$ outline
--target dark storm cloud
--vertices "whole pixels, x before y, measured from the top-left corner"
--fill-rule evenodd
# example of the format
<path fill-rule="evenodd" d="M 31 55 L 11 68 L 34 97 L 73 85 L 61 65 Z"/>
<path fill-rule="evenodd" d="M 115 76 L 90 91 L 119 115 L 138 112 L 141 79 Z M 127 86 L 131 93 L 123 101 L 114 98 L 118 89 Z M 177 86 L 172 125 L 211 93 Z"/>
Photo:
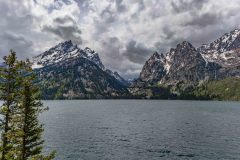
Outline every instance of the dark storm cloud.
<path fill-rule="evenodd" d="M 81 31 L 78 25 L 74 20 L 74 19 L 68 16 L 64 16 L 66 17 L 59 17 L 54 19 L 52 24 L 50 25 L 44 25 L 42 29 L 42 31 L 48 32 L 52 33 L 61 38 L 64 40 L 68 40 L 70 39 L 74 41 L 74 42 L 78 44 L 82 44 Z"/>
<path fill-rule="evenodd" d="M 118 12 L 125 12 L 126 10 L 126 6 L 123 4 L 123 0 L 115 0 L 115 4 Z"/>
<path fill-rule="evenodd" d="M 109 31 L 109 27 L 104 23 L 100 22 L 102 21 L 97 20 L 93 23 L 95 23 L 95 31 L 93 32 L 93 36 L 96 40 L 102 37 L 102 33 L 103 34 Z"/>
<path fill-rule="evenodd" d="M 192 20 L 189 21 L 184 24 L 184 25 L 188 26 L 188 25 L 192 26 L 205 27 L 209 25 L 213 25 L 219 23 L 217 22 L 221 21 L 222 18 L 220 14 L 212 13 L 206 13 L 201 15 L 197 16 L 199 15 L 194 15 L 192 19 Z"/>
<path fill-rule="evenodd" d="M 174 12 L 179 13 L 188 11 L 193 10 L 200 10 L 203 6 L 205 4 L 209 1 L 207 0 L 174 0 L 176 1 L 172 1 L 171 4 L 172 8 Z"/>
<path fill-rule="evenodd" d="M 15 34 L 14 33 L 6 32 L 8 33 L 4 33 L 2 36 L 4 39 L 10 42 L 12 41 L 13 42 L 17 44 L 23 45 L 23 46 L 27 47 L 31 47 L 33 44 L 33 42 L 29 40 L 27 40 L 24 36 Z"/>
<path fill-rule="evenodd" d="M 163 38 L 170 39 L 174 36 L 176 32 L 172 30 L 171 29 L 171 28 L 167 26 L 163 28 L 163 32 L 165 35 L 165 37 Z"/>
<path fill-rule="evenodd" d="M 225 33 L 226 33 L 232 30 L 234 28 L 224 29 L 226 28 L 221 28 L 221 25 L 217 26 L 213 26 L 206 31 L 206 33 L 201 33 L 189 35 L 188 40 L 190 42 L 196 47 L 198 47 L 202 44 L 206 43 L 206 44 L 211 42 L 215 40 L 221 36 Z"/>
<path fill-rule="evenodd" d="M 190 42 L 197 47 L 204 43 L 208 43 L 215 40 L 225 33 L 239 27 L 240 11 L 240 0 L 232 0 L 228 1 L 222 0 L 170 0 L 166 1 L 154 0 L 54 0 L 25 0 L 24 2 L 17 0 L 6 1 L 0 0 L 0 46 L 1 56 L 12 48 L 18 53 L 27 53 L 23 55 L 20 54 L 19 57 L 32 57 L 31 53 L 38 54 L 53 46 L 54 44 L 71 39 L 83 47 L 88 46 L 98 52 L 106 67 L 117 71 L 126 77 L 136 76 L 140 71 L 144 63 L 154 51 L 165 53 L 178 44 L 185 40 Z"/>
<path fill-rule="evenodd" d="M 125 67 L 128 67 L 124 64 L 124 58 L 121 54 L 120 51 L 122 43 L 117 37 L 107 37 L 109 38 L 104 38 L 104 39 L 100 41 L 101 45 L 101 50 L 99 50 L 100 54 L 101 58 L 103 59 L 104 63 L 107 68 L 111 68 L 114 71 L 118 71 L 118 73 L 122 73 L 125 72 L 127 68 Z M 102 52 L 103 55 L 101 55 Z M 120 74 L 122 75 L 124 74 Z"/>
<path fill-rule="evenodd" d="M 4 55 L 8 54 L 9 50 L 12 49 L 17 52 L 19 58 L 24 58 L 28 57 L 33 54 L 33 42 L 28 38 L 29 32 L 31 29 L 31 25 L 33 21 L 33 17 L 32 16 L 28 11 L 28 9 L 23 7 L 23 8 L 17 10 L 13 8 L 20 5 L 16 2 L 15 4 L 11 5 L 8 4 L 0 1 L 0 13 L 1 17 L 0 22 L 0 58 Z"/>
<path fill-rule="evenodd" d="M 165 54 L 170 51 L 171 48 L 175 48 L 177 45 L 178 44 L 184 41 L 189 41 L 189 39 L 179 36 L 177 36 L 171 39 L 164 39 L 163 41 L 159 42 L 155 42 L 154 45 L 155 49 L 157 52 Z"/>
<path fill-rule="evenodd" d="M 151 49 L 147 47 L 143 44 L 141 43 L 137 43 L 137 42 L 133 40 L 131 41 L 126 45 L 126 49 L 123 54 L 123 55 L 131 61 L 135 63 L 144 63 L 146 61 L 146 57 L 150 56 L 153 52 L 153 49 Z"/>
<path fill-rule="evenodd" d="M 32 41 L 27 39 L 22 35 L 17 34 L 9 32 L 6 32 L 0 35 L 1 39 L 3 39 L 5 40 L 0 43 L 0 52 L 5 55 L 9 52 L 10 49 L 12 49 L 17 52 L 19 58 L 24 58 L 28 57 L 28 54 L 33 54 L 32 45 L 33 47 L 33 43 Z"/>
<path fill-rule="evenodd" d="M 128 78 L 137 77 L 140 71 L 140 69 L 138 68 L 142 67 L 142 63 L 138 64 L 135 62 L 130 61 L 129 59 L 125 57 L 126 52 L 125 51 L 127 50 L 122 51 L 123 46 L 123 42 L 120 41 L 119 38 L 115 37 L 108 37 L 110 38 L 105 38 L 105 39 L 101 41 L 102 51 L 99 52 L 104 54 L 102 56 L 100 53 L 100 55 L 103 59 L 106 67 L 111 68 L 112 71 L 117 71 L 120 75 L 126 77 L 124 78 Z"/>
<path fill-rule="evenodd" d="M 105 38 L 105 39 L 101 41 L 101 46 L 103 47 L 103 51 L 105 55 L 110 59 L 108 60 L 112 59 L 116 59 L 121 60 L 117 62 L 116 63 L 121 62 L 122 58 L 120 51 L 121 47 L 121 43 L 120 40 L 116 37 L 108 37 L 110 38 Z M 111 61 L 109 61 L 110 63 L 108 64 L 112 63 L 114 63 L 116 62 Z"/>

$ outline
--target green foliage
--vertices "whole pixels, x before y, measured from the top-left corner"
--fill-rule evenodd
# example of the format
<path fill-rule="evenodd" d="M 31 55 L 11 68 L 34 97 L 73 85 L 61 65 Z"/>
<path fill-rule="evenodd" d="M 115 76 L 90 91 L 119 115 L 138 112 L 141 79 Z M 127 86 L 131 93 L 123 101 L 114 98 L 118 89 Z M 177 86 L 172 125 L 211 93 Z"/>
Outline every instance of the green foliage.
<path fill-rule="evenodd" d="M 31 68 L 31 64 L 29 60 L 23 61 L 18 61 L 15 54 L 12 50 L 9 56 L 4 57 L 5 67 L 1 68 L 0 76 L 1 78 L 1 98 L 4 102 L 1 108 L 2 119 L 1 120 L 1 146 L 0 150 L 1 156 L 1 160 L 50 160 L 54 158 L 55 152 L 53 152 L 46 156 L 42 154 L 43 144 L 42 135 L 43 129 L 43 125 L 39 123 L 38 118 L 40 113 L 46 110 L 41 101 L 38 89 L 34 82 L 35 80 L 35 76 Z"/>
<path fill-rule="evenodd" d="M 1 116 L 2 116 L 1 123 L 1 151 L 1 159 L 4 160 L 13 159 L 17 155 L 15 142 L 17 141 L 15 134 L 18 134 L 19 129 L 15 126 L 16 120 L 15 114 L 17 113 L 18 109 L 17 101 L 19 97 L 18 91 L 20 87 L 20 71 L 19 73 L 20 66 L 17 60 L 15 52 L 14 53 L 11 49 L 9 57 L 8 55 L 3 58 L 6 66 L 3 68 L 1 68 L 0 74 L 1 79 L 1 83 L 0 88 L 2 93 L 0 98 L 4 101 L 4 102 L 0 110 Z"/>
<path fill-rule="evenodd" d="M 176 95 L 175 95 L 171 92 L 171 88 L 167 86 L 161 85 L 156 85 L 158 86 L 149 87 L 151 88 L 151 92 L 152 94 L 151 98 L 156 99 L 175 99 Z"/>
<path fill-rule="evenodd" d="M 85 58 L 80 58 L 67 61 L 60 62 L 56 64 L 51 65 L 35 71 L 38 79 L 35 83 L 41 87 L 42 99 L 79 99 L 100 98 L 109 98 L 122 97 L 128 95 L 129 93 L 126 87 L 106 72 L 101 69 L 94 63 Z"/>
<path fill-rule="evenodd" d="M 203 96 L 207 96 L 211 99 L 222 100 L 234 100 L 232 101 L 240 100 L 240 78 L 234 77 L 230 77 L 225 79 L 216 81 L 209 81 L 205 82 L 201 85 L 195 89 L 194 94 L 198 97 Z"/>
<path fill-rule="evenodd" d="M 153 99 L 176 99 L 176 95 L 171 91 L 171 87 L 158 84 L 158 85 L 147 86 L 141 87 L 137 87 L 129 88 L 130 91 L 132 95 L 133 96 L 129 98 L 131 98 L 144 99 L 142 98 Z"/>
<path fill-rule="evenodd" d="M 171 86 L 159 85 L 161 84 L 136 89 L 132 89 L 133 91 L 134 98 L 140 98 L 161 99 L 173 99 L 194 100 L 228 100 L 239 101 L 240 99 L 240 78 L 234 77 L 230 77 L 222 80 L 217 80 L 205 81 L 201 82 L 199 86 L 190 85 L 182 83 L 179 83 L 175 86 Z"/>
<path fill-rule="evenodd" d="M 47 109 L 40 100 L 39 90 L 37 86 L 34 84 L 35 76 L 31 68 L 31 64 L 28 61 L 24 63 L 24 71 L 25 71 L 24 75 L 25 75 L 22 81 L 22 85 L 23 87 L 21 91 L 20 92 L 21 96 L 20 103 L 20 116 L 22 119 L 20 123 L 22 134 L 20 137 L 23 140 L 19 141 L 21 142 L 21 159 L 23 160 L 32 158 L 37 159 L 48 159 L 49 156 L 43 156 L 42 153 L 43 146 L 42 146 L 44 141 L 42 139 L 43 125 L 38 123 L 38 116 L 39 114 Z"/>

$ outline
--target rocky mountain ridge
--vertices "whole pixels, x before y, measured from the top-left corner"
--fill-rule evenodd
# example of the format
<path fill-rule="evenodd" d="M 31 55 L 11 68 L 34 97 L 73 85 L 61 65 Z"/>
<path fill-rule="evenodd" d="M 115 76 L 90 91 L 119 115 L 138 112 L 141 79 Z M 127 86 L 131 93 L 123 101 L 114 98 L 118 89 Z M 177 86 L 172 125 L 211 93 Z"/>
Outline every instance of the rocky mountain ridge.
<path fill-rule="evenodd" d="M 81 49 L 71 41 L 67 41 L 57 45 L 53 47 L 41 54 L 33 58 L 33 67 L 37 74 L 38 78 L 38 82 L 37 82 L 41 89 L 42 93 L 44 99 L 68 99 L 91 98 L 107 98 L 120 97 L 128 95 L 128 91 L 126 86 L 127 82 L 117 73 L 105 68 L 105 66 L 103 65 L 98 53 L 93 50 L 89 48 Z"/>
<path fill-rule="evenodd" d="M 39 68 L 56 63 L 69 59 L 73 59 L 78 58 L 80 57 L 85 58 L 93 62 L 99 66 L 103 71 L 105 68 L 100 59 L 98 53 L 91 49 L 87 47 L 84 49 L 80 49 L 75 43 L 74 45 L 70 39 L 69 41 L 67 41 L 60 43 L 54 47 L 53 47 L 41 54 L 37 56 L 33 57 L 33 67 L 35 68 Z"/>
<path fill-rule="evenodd" d="M 116 72 L 107 69 L 102 63 L 98 53 L 89 48 L 81 49 L 71 41 L 67 41 L 59 44 L 45 52 L 33 58 L 34 67 L 39 79 L 38 84 L 43 88 L 42 91 L 45 99 L 100 98 L 129 98 L 134 97 L 136 98 L 157 97 L 156 95 L 166 98 L 171 98 L 183 93 L 188 93 L 198 86 L 210 80 L 218 81 L 230 77 L 240 77 L 240 30 L 235 30 L 225 34 L 213 42 L 208 44 L 204 44 L 196 49 L 190 42 L 184 41 L 164 54 L 155 52 L 145 63 L 139 77 L 130 84 Z"/>
<path fill-rule="evenodd" d="M 202 81 L 211 79 L 218 80 L 223 79 L 229 77 L 240 77 L 240 29 L 235 30 L 225 34 L 219 38 L 215 41 L 209 44 L 205 44 L 198 48 L 196 48 L 190 43 L 185 41 L 177 45 L 176 48 L 172 48 L 168 53 L 164 54 L 159 54 L 156 52 L 147 60 L 142 70 L 138 79 L 134 83 L 132 87 L 136 86 L 139 87 L 143 86 L 160 85 L 164 85 L 178 87 L 182 85 L 185 87 L 198 85 Z"/>

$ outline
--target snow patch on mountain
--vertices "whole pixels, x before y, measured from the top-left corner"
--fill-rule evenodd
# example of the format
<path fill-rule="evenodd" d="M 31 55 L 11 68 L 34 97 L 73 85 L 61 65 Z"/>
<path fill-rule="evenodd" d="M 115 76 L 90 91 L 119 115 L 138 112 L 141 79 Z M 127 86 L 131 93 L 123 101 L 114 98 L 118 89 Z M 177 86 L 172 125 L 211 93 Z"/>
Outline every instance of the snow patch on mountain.
<path fill-rule="evenodd" d="M 210 78 L 217 78 L 221 79 L 227 76 L 238 76 L 240 73 L 239 69 L 240 65 L 240 30 L 237 29 L 225 34 L 213 42 L 209 44 L 204 44 L 200 47 L 196 49 L 190 42 L 184 41 L 176 46 L 176 48 L 171 48 L 170 51 L 165 54 L 161 54 L 155 53 L 147 60 L 139 76 L 139 80 L 134 83 L 138 85 L 145 81 L 150 84 L 159 83 L 164 83 L 168 84 L 173 85 L 177 84 L 178 82 L 190 84 L 190 83 L 195 84 L 202 80 Z"/>
<path fill-rule="evenodd" d="M 95 63 L 97 65 L 102 69 L 104 70 L 104 66 L 101 61 L 97 52 L 94 51 L 87 47 L 83 50 L 79 48 L 78 47 L 77 45 L 73 44 L 71 40 L 59 44 L 56 46 L 35 57 L 33 57 L 33 67 L 36 68 L 40 68 L 49 65 L 57 63 L 65 60 L 79 57 L 86 58 L 91 61 Z"/>
<path fill-rule="evenodd" d="M 168 54 L 167 52 L 165 59 L 166 59 L 166 63 L 165 63 L 164 67 L 166 71 L 166 73 L 170 73 L 169 72 L 171 65 L 171 55 L 174 53 L 169 52 Z"/>
<path fill-rule="evenodd" d="M 98 53 L 91 49 L 87 47 L 84 49 L 79 48 L 77 45 L 73 44 L 71 40 L 60 43 L 54 47 L 53 47 L 41 54 L 37 56 L 33 57 L 32 61 L 33 61 L 32 69 L 40 69 L 50 65 L 56 64 L 60 62 L 64 64 L 63 62 L 70 60 L 74 60 L 80 58 L 84 58 L 89 60 L 98 66 L 100 69 L 108 74 L 113 77 L 124 85 L 127 86 L 128 84 L 129 83 L 116 72 L 112 72 L 111 70 L 105 68 L 105 66 L 103 65 Z M 90 67 L 92 66 L 87 66 Z"/>
<path fill-rule="evenodd" d="M 204 44 L 200 47 L 197 49 L 201 54 L 204 59 L 208 62 L 214 62 L 220 64 L 221 66 L 228 67 L 240 65 L 240 49 L 239 51 L 240 45 L 240 29 L 236 29 L 228 33 L 227 33 L 222 36 L 213 42 L 209 44 Z"/>
<path fill-rule="evenodd" d="M 221 53 L 235 49 L 239 48 L 240 44 L 240 29 L 236 29 L 228 33 L 227 33 L 222 36 L 213 42 L 209 44 L 204 44 L 200 47 L 198 48 L 198 52 L 199 51 L 204 54 Z"/>
<path fill-rule="evenodd" d="M 35 63 L 33 63 L 32 68 L 33 69 L 38 69 L 43 67 L 43 65 Z"/>
<path fill-rule="evenodd" d="M 106 69 L 106 72 L 110 75 L 112 76 L 124 85 L 127 86 L 129 86 L 131 84 L 117 73 L 119 72 L 114 72 L 108 69 Z"/>

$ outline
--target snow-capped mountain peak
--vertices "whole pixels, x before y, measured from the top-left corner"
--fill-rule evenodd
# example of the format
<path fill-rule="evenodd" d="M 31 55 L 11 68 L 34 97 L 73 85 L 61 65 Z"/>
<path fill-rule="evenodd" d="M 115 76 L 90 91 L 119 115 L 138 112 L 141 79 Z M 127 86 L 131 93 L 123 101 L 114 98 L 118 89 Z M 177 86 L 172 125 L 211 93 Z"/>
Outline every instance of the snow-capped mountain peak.
<path fill-rule="evenodd" d="M 236 49 L 240 47 L 240 29 L 236 29 L 230 32 L 231 33 L 226 33 L 222 36 L 213 42 L 209 44 L 203 44 L 200 48 L 199 46 L 198 51 L 202 52 L 203 53 L 209 53 L 216 52 L 221 53 L 232 50 Z"/>
<path fill-rule="evenodd" d="M 181 48 L 179 49 L 188 48 L 194 48 L 192 44 L 190 42 L 184 41 L 183 42 L 178 44 L 176 48 L 176 49 Z"/>
<path fill-rule="evenodd" d="M 74 45 L 70 39 L 69 41 L 67 41 L 60 43 L 41 54 L 37 56 L 33 57 L 33 68 L 39 68 L 56 63 L 60 62 L 61 61 L 73 58 L 77 58 L 80 57 L 88 59 L 93 62 L 97 65 L 102 69 L 104 70 L 104 66 L 101 61 L 101 60 L 98 55 L 99 54 L 87 47 L 83 50 L 79 48 L 75 43 Z"/>
<path fill-rule="evenodd" d="M 67 61 L 77 60 L 81 58 L 87 59 L 88 60 L 92 62 L 99 67 L 102 71 L 107 73 L 126 86 L 128 85 L 128 82 L 123 78 L 116 72 L 112 72 L 112 71 L 108 69 L 103 65 L 98 53 L 91 49 L 92 48 L 87 47 L 83 49 L 79 48 L 76 44 L 73 44 L 71 40 L 60 43 L 54 47 L 53 47 L 41 54 L 37 56 L 33 57 L 33 69 L 38 69 L 55 64 L 60 63 Z M 87 66 L 90 67 L 91 69 L 91 66 Z"/>
<path fill-rule="evenodd" d="M 85 51 L 92 54 L 92 53 L 96 53 L 96 52 L 88 47 L 87 47 L 83 50 Z"/>
<path fill-rule="evenodd" d="M 63 42 L 52 48 L 52 49 L 60 51 L 69 52 L 70 52 L 76 49 L 77 47 L 77 45 L 74 45 L 70 39 L 69 41 L 67 41 Z"/>
<path fill-rule="evenodd" d="M 202 55 L 206 61 L 210 62 L 214 62 L 219 64 L 222 66 L 236 66 L 240 64 L 240 50 L 239 52 L 240 44 L 240 29 L 236 29 L 228 33 L 226 33 L 222 36 L 213 42 L 209 44 L 203 44 L 200 48 L 199 46 L 198 50 Z"/>
<path fill-rule="evenodd" d="M 80 51 L 85 54 L 82 54 L 88 59 L 92 61 L 97 64 L 100 68 L 104 70 L 105 68 L 101 61 L 98 53 L 88 47 L 87 47 L 83 50 Z"/>
<path fill-rule="evenodd" d="M 226 34 L 209 44 L 203 44 L 200 48 L 196 49 L 190 42 L 184 41 L 178 44 L 175 48 L 171 48 L 169 52 L 168 52 L 162 56 L 157 53 L 155 53 L 148 59 L 143 67 L 141 72 L 137 81 L 135 81 L 136 86 L 141 85 L 143 82 L 147 84 L 155 84 L 160 83 L 169 85 L 173 86 L 179 83 L 190 85 L 195 85 L 199 82 L 206 79 L 220 79 L 231 76 L 238 76 L 239 78 L 240 73 L 239 69 L 240 65 L 240 29 L 236 29 Z"/>

